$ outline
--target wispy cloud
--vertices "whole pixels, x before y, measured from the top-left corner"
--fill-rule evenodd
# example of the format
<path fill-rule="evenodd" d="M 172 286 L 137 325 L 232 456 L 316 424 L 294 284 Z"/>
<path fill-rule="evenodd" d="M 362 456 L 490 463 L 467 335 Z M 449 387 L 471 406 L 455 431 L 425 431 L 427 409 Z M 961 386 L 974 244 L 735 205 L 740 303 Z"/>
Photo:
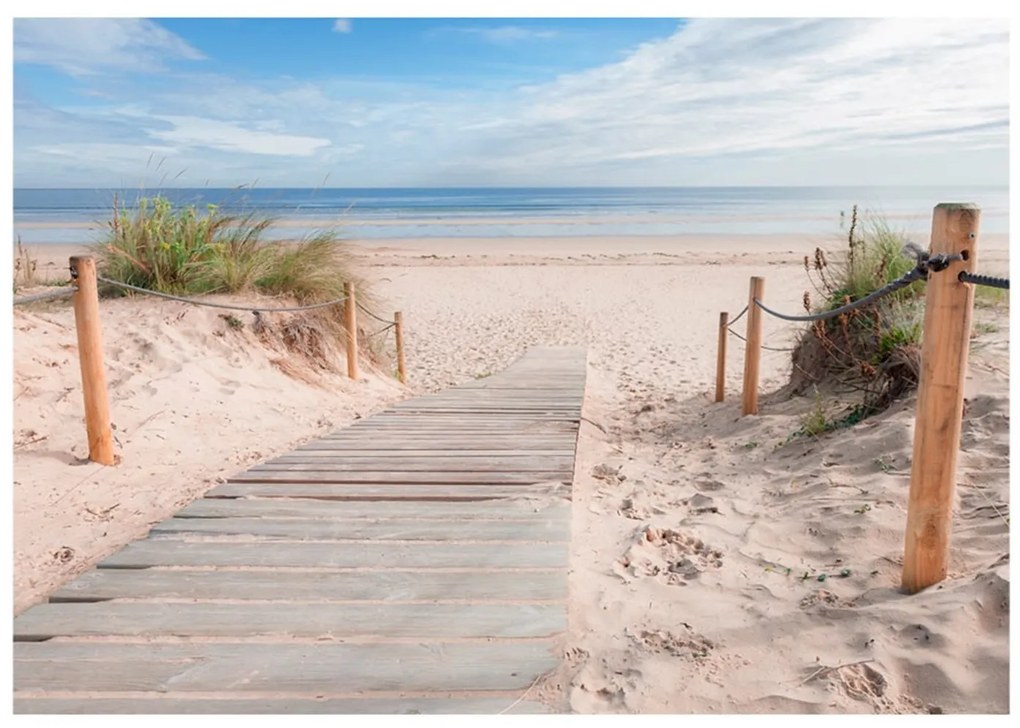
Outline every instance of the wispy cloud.
<path fill-rule="evenodd" d="M 468 35 L 488 43 L 500 45 L 507 45 L 535 41 L 542 41 L 555 39 L 560 35 L 558 31 L 550 29 L 527 28 L 519 26 L 508 25 L 504 26 L 471 26 L 459 27 L 451 26 L 436 29 L 433 33 L 438 34 L 454 33 Z"/>
<path fill-rule="evenodd" d="M 14 62 L 47 65 L 76 76 L 107 72 L 123 72 L 156 71 L 164 68 L 168 60 L 203 60 L 205 56 L 181 38 L 151 21 L 142 19 L 111 19 L 76 18 L 72 19 L 15 19 L 14 24 Z"/>
<path fill-rule="evenodd" d="M 172 125 L 171 129 L 151 131 L 150 137 L 186 147 L 202 147 L 245 154 L 304 157 L 310 156 L 331 143 L 329 139 L 295 135 L 266 131 L 265 127 L 280 128 L 281 124 L 261 122 L 258 129 L 249 129 L 240 124 L 192 116 L 166 115 L 153 115 L 152 118 L 168 122 Z"/>
<path fill-rule="evenodd" d="M 333 26 L 333 31 L 342 34 L 347 34 L 352 32 L 352 23 L 350 19 L 336 19 Z"/>
<path fill-rule="evenodd" d="M 384 78 L 240 79 L 203 73 L 163 77 L 157 92 L 142 82 L 112 88 L 135 105 L 55 109 L 23 101 L 15 103 L 16 180 L 23 184 L 26 170 L 64 170 L 45 160 L 75 144 L 133 143 L 176 150 L 174 160 L 228 185 L 249 174 L 267 183 L 304 185 L 328 172 L 337 185 L 538 184 L 818 184 L 937 183 L 960 179 L 1005 182 L 1008 145 L 1008 25 L 1002 20 L 720 20 L 696 19 L 668 37 L 643 44 L 618 61 L 511 91 L 451 89 Z M 969 155 L 970 165 L 947 164 L 948 157 Z M 48 149 L 45 159 L 28 149 Z"/>

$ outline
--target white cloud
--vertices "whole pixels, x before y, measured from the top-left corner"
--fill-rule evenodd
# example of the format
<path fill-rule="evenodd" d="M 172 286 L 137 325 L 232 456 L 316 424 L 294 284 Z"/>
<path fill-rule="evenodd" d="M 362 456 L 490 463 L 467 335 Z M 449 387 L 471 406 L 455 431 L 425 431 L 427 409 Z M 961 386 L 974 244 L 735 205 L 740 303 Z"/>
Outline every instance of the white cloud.
<path fill-rule="evenodd" d="M 205 56 L 181 38 L 148 19 L 125 19 L 76 18 L 72 19 L 14 19 L 14 62 L 47 65 L 76 76 L 105 72 L 155 71 L 163 69 L 166 61 L 171 59 L 202 60 Z"/>
<path fill-rule="evenodd" d="M 189 147 L 203 147 L 241 153 L 278 156 L 309 156 L 331 144 L 329 139 L 274 133 L 268 131 L 247 129 L 235 123 L 190 116 L 164 115 L 153 115 L 152 118 L 168 122 L 174 126 L 169 130 L 154 130 L 149 132 L 152 137 Z"/>
<path fill-rule="evenodd" d="M 338 33 L 347 34 L 352 32 L 352 23 L 350 19 L 336 19 L 333 26 L 333 31 Z"/>
<path fill-rule="evenodd" d="M 460 33 L 475 36 L 489 43 L 501 45 L 507 45 L 516 43 L 554 39 L 559 35 L 558 31 L 547 29 L 534 29 L 517 26 L 495 26 L 491 27 L 479 26 L 470 26 L 468 27 L 449 27 L 437 29 L 438 33 Z"/>
<path fill-rule="evenodd" d="M 469 184 L 933 184 L 958 181 L 1006 183 L 1008 141 L 1008 30 L 1005 21 L 933 20 L 698 20 L 668 37 L 641 45 L 616 62 L 512 91 L 456 88 L 369 77 L 303 80 L 235 78 L 200 73 L 169 77 L 157 93 L 140 84 L 118 89 L 118 101 L 105 108 L 51 109 L 15 104 L 16 150 L 36 145 L 125 140 L 175 147 L 195 177 L 216 176 L 220 185 L 256 175 L 266 184 L 307 185 L 329 171 L 331 183 L 339 186 Z M 45 162 L 19 153 L 15 173 L 23 180 L 22 165 Z"/>

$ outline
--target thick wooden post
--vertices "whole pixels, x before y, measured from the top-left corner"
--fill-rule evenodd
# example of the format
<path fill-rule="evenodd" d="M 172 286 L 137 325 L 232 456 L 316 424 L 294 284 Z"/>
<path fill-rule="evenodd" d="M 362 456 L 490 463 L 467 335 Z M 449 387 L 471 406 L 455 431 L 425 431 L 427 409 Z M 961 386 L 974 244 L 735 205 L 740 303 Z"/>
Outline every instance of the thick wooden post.
<path fill-rule="evenodd" d="M 116 465 L 116 457 L 114 453 L 107 386 L 104 366 L 99 308 L 96 264 L 92 257 L 76 256 L 70 258 L 70 268 L 74 274 L 77 290 L 73 296 L 73 300 L 79 357 L 82 380 L 85 417 L 90 460 L 105 465 Z"/>
<path fill-rule="evenodd" d="M 725 367 L 726 351 L 728 319 L 728 312 L 721 312 L 719 321 L 716 380 L 715 402 L 720 402 L 724 401 L 725 380 Z"/>
<path fill-rule="evenodd" d="M 970 204 L 940 204 L 934 207 L 930 253 L 962 254 L 966 260 L 952 263 L 945 271 L 930 273 L 927 285 L 920 372 L 906 530 L 902 585 L 904 592 L 913 593 L 943 580 L 947 572 L 953 503 L 955 499 L 956 467 L 962 424 L 964 376 L 966 370 L 974 295 L 973 287 L 958 280 L 959 272 L 975 270 L 980 208 Z"/>
<path fill-rule="evenodd" d="M 403 339 L 403 327 L 402 312 L 395 312 L 394 316 L 396 348 L 398 361 L 398 376 L 400 382 L 406 384 L 406 364 Z"/>
<path fill-rule="evenodd" d="M 356 292 L 353 282 L 346 282 L 345 287 L 346 300 L 345 305 L 345 327 L 347 331 L 347 368 L 349 378 L 358 379 L 358 342 L 356 300 Z"/>
<path fill-rule="evenodd" d="M 755 299 L 762 300 L 764 296 L 764 278 L 758 277 L 751 277 L 750 282 L 749 300 L 747 315 L 747 323 L 742 400 L 742 415 L 758 414 L 758 388 L 761 350 L 762 334 L 762 310 L 755 304 Z"/>

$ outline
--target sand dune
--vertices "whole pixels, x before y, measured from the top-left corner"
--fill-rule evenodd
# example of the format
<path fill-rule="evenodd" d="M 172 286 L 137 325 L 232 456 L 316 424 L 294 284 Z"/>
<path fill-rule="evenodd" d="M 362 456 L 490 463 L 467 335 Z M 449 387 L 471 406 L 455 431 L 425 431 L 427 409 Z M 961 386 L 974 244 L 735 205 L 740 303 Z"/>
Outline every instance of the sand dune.
<path fill-rule="evenodd" d="M 231 331 L 216 314 L 172 304 L 130 301 L 103 302 L 115 423 L 125 462 L 113 469 L 73 463 L 84 454 L 71 314 L 57 305 L 15 313 L 15 607 L 19 610 L 234 471 L 413 392 L 431 391 L 500 370 L 533 345 L 587 345 L 590 377 L 575 478 L 570 632 L 563 648 L 563 666 L 533 691 L 562 710 L 581 712 L 899 713 L 1008 712 L 1009 492 L 1008 310 L 979 308 L 969 374 L 950 578 L 913 597 L 898 591 L 913 430 L 913 397 L 855 427 L 818 438 L 791 438 L 812 402 L 808 397 L 780 403 L 765 396 L 760 417 L 739 418 L 740 341 L 731 341 L 727 402 L 712 403 L 718 311 L 739 312 L 746 301 L 748 276 L 765 275 L 767 302 L 781 310 L 797 310 L 807 281 L 800 260 L 818 241 L 790 237 L 685 243 L 681 240 L 595 241 L 554 241 L 541 249 L 526 241 L 416 241 L 364 247 L 363 260 L 381 301 L 405 314 L 410 389 L 403 390 L 382 374 L 355 384 L 338 375 L 316 374 L 318 386 L 283 373 L 273 361 L 283 356 L 244 331 Z M 789 354 L 764 352 L 762 390 L 776 390 L 788 377 Z M 983 243 L 982 272 L 1005 273 L 1008 247 L 1003 237 Z M 766 342 L 779 348 L 793 341 L 797 328 L 766 318 Z"/>

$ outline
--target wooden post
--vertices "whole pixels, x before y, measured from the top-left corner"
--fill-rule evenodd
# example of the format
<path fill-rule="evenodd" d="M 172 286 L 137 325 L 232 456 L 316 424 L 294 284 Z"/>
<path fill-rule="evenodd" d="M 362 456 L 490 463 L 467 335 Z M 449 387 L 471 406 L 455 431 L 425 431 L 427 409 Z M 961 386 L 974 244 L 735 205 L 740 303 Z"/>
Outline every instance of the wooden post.
<path fill-rule="evenodd" d="M 406 364 L 403 340 L 403 321 L 401 312 L 395 312 L 394 316 L 396 348 L 398 361 L 398 376 L 400 382 L 406 384 Z"/>
<path fill-rule="evenodd" d="M 728 318 L 728 312 L 720 312 L 718 339 L 715 402 L 720 402 L 724 401 L 725 378 L 725 367 Z"/>
<path fill-rule="evenodd" d="M 747 323 L 742 400 L 742 415 L 758 414 L 758 388 L 761 350 L 762 334 L 762 310 L 755 304 L 755 299 L 762 300 L 764 296 L 764 278 L 751 276 L 747 317 Z"/>
<path fill-rule="evenodd" d="M 353 282 L 345 282 L 345 289 L 346 300 L 345 305 L 345 327 L 347 331 L 347 366 L 349 379 L 358 379 L 358 342 L 356 300 L 356 292 Z"/>
<path fill-rule="evenodd" d="M 82 384 L 89 455 L 90 460 L 105 465 L 116 465 L 116 457 L 114 453 L 108 394 L 104 366 L 99 308 L 97 274 L 95 260 L 87 256 L 75 256 L 70 258 L 70 268 L 74 273 L 77 290 L 73 296 L 73 301 Z"/>
<path fill-rule="evenodd" d="M 973 287 L 958 280 L 959 272 L 975 270 L 980 208 L 970 204 L 940 204 L 934 207 L 930 253 L 962 254 L 966 260 L 952 263 L 945 271 L 930 273 L 927 285 L 920 372 L 905 541 L 902 587 L 907 593 L 913 593 L 943 580 L 947 572 L 953 503 L 955 499 L 956 467 L 962 424 L 964 376 L 966 370 L 974 295 Z"/>

